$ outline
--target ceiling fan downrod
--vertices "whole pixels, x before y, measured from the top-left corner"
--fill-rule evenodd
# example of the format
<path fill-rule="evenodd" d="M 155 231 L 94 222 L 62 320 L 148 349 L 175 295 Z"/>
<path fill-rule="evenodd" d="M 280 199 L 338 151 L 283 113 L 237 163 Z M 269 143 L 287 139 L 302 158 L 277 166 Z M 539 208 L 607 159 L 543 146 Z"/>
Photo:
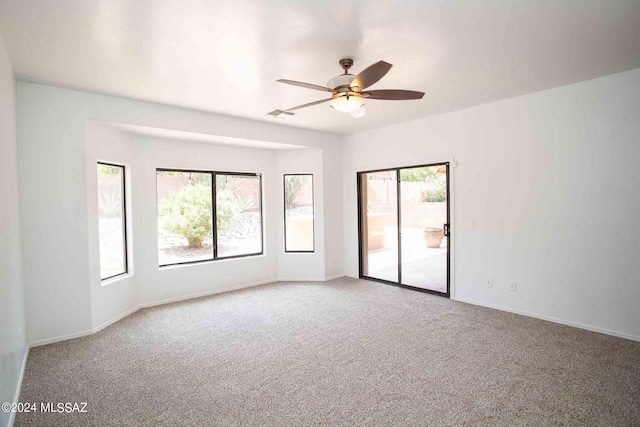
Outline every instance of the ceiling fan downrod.
<path fill-rule="evenodd" d="M 344 74 L 348 74 L 348 70 L 350 69 L 353 64 L 353 60 L 350 58 L 343 58 L 339 60 L 339 64 L 342 69 L 343 67 L 344 73 Z"/>

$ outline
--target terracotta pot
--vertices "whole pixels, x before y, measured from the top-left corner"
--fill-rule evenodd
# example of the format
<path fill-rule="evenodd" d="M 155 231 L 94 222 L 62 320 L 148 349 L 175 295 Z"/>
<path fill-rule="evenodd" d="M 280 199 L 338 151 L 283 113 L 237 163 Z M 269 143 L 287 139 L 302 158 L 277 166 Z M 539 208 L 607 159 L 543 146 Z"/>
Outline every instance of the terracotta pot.
<path fill-rule="evenodd" d="M 426 227 L 423 232 L 425 242 L 428 248 L 439 248 L 441 244 L 444 237 L 444 232 L 442 228 L 436 227 Z"/>

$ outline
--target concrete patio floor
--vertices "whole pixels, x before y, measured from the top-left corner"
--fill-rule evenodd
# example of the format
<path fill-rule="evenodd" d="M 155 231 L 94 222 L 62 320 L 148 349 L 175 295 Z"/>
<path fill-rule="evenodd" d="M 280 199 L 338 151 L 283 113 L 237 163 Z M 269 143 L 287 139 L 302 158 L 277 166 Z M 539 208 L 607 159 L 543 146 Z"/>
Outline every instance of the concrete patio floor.
<path fill-rule="evenodd" d="M 447 238 L 444 238 L 440 248 L 427 248 L 422 236 L 422 228 L 410 227 L 402 227 L 402 284 L 445 293 L 447 284 Z M 385 227 L 385 247 L 368 253 L 369 259 L 369 270 L 366 276 L 396 282 L 398 281 L 397 229 L 397 227 Z"/>

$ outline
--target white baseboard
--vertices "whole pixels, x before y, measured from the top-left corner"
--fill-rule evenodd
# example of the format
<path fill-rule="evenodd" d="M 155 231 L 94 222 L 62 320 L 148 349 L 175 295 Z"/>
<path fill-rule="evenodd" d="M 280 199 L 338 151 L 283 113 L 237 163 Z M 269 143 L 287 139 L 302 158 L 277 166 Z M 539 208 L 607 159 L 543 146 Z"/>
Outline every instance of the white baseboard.
<path fill-rule="evenodd" d="M 279 281 L 278 279 L 271 279 L 269 280 L 261 281 L 227 288 L 214 290 L 196 294 L 162 300 L 141 304 L 122 313 L 92 329 L 71 334 L 50 338 L 40 340 L 30 343 L 30 347 L 35 347 L 54 343 L 71 339 L 78 338 L 96 333 L 116 322 L 130 315 L 143 308 L 166 304 L 179 301 L 197 298 L 210 295 L 237 290 Z"/>
<path fill-rule="evenodd" d="M 27 346 L 24 354 L 20 373 L 14 396 L 13 403 L 19 403 L 20 394 L 27 362 L 29 351 L 29 346 Z M 9 418 L 7 426 L 12 427 L 15 421 L 16 412 L 11 412 Z"/>
<path fill-rule="evenodd" d="M 134 313 L 140 309 L 140 306 L 136 306 L 117 316 L 107 321 L 92 329 L 91 333 L 93 334 L 98 332 L 116 322 Z"/>
<path fill-rule="evenodd" d="M 340 278 L 345 277 L 344 273 L 331 276 L 315 277 L 279 277 L 277 281 L 282 282 L 323 282 Z"/>
<path fill-rule="evenodd" d="M 50 344 L 57 342 L 81 337 L 93 334 L 93 330 L 88 330 L 56 337 L 39 340 L 30 343 L 29 346 L 33 348 L 34 347 Z"/>
<path fill-rule="evenodd" d="M 597 327 L 576 322 L 569 321 L 549 316 L 541 315 L 497 305 L 489 304 L 471 299 L 455 297 L 457 298 L 450 298 L 460 302 L 461 302 L 498 310 L 548 321 L 600 333 L 636 341 L 640 341 L 640 336 L 633 335 Z"/>
<path fill-rule="evenodd" d="M 161 305 L 227 292 L 248 288 L 270 283 L 286 281 L 314 281 L 321 282 L 335 279 L 337 278 L 344 277 L 344 273 L 332 276 L 319 278 L 277 278 L 259 281 L 241 285 L 219 289 L 178 297 L 165 299 L 141 304 L 126 311 L 90 330 L 80 332 L 41 340 L 30 343 L 30 347 L 35 347 L 54 343 L 71 339 L 78 338 L 96 333 L 116 322 L 130 315 L 143 308 L 151 307 Z"/>

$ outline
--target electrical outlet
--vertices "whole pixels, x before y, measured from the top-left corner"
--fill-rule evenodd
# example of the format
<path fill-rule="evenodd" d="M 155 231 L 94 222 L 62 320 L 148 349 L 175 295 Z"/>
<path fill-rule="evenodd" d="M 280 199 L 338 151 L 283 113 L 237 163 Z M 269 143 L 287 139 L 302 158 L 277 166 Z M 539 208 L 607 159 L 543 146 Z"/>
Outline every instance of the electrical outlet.
<path fill-rule="evenodd" d="M 492 279 L 490 278 L 488 279 L 487 279 L 485 283 L 486 287 L 487 287 L 491 288 L 492 286 Z"/>
<path fill-rule="evenodd" d="M 510 281 L 509 284 L 509 289 L 510 291 L 514 291 L 515 293 L 516 289 L 516 281 Z"/>

